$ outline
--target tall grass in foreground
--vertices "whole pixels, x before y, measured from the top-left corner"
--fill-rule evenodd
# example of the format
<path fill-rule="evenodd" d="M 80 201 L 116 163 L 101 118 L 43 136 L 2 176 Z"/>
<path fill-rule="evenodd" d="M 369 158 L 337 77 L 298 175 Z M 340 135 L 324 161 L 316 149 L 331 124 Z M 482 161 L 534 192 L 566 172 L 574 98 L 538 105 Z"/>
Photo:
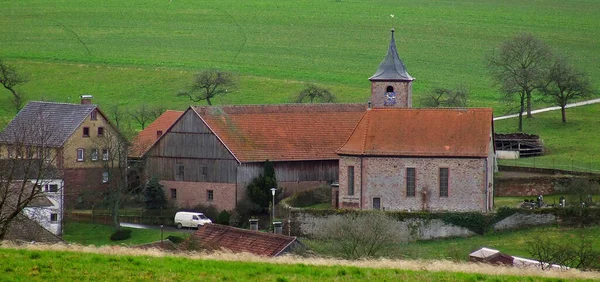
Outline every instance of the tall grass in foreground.
<path fill-rule="evenodd" d="M 115 246 L 98 248 L 73 245 L 32 245 L 18 246 L 5 242 L 0 247 L 0 268 L 2 279 L 13 280 L 101 280 L 105 281 L 122 280 L 152 280 L 156 281 L 179 280 L 200 280 L 207 281 L 225 280 L 242 281 L 328 281 L 332 280 L 355 281 L 460 281 L 464 280 L 477 281 L 556 281 L 556 279 L 600 279 L 600 274 L 596 272 L 583 272 L 575 270 L 551 271 L 493 266 L 489 265 L 443 261 L 364 260 L 356 261 L 349 261 L 318 258 L 301 258 L 290 256 L 271 258 L 259 257 L 247 254 L 236 254 L 221 252 L 209 254 L 199 253 L 173 254 L 152 250 L 141 250 Z"/>

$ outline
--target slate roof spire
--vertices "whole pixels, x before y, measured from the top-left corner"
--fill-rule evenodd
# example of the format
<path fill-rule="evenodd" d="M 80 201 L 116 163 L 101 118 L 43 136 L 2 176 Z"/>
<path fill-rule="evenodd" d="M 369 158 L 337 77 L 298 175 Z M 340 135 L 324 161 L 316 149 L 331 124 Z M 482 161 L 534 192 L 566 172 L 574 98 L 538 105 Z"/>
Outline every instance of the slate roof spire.
<path fill-rule="evenodd" d="M 391 40 L 387 54 L 383 60 L 380 64 L 378 69 L 374 75 L 369 78 L 369 80 L 374 81 L 411 81 L 415 79 L 409 75 L 403 63 L 398 54 L 395 42 L 394 34 L 394 30 L 392 27 L 391 32 Z"/>

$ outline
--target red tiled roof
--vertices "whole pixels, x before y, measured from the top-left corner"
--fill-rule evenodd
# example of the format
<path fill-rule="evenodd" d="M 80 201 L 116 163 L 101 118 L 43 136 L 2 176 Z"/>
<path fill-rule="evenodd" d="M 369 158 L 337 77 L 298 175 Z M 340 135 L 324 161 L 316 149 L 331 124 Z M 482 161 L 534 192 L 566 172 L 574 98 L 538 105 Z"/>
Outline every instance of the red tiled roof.
<path fill-rule="evenodd" d="M 132 143 L 132 147 L 129 155 L 136 158 L 141 157 L 158 141 L 157 131 L 162 131 L 164 135 L 166 132 L 184 112 L 181 111 L 167 110 L 159 117 L 155 121 L 149 125 L 143 130 L 133 139 Z"/>
<path fill-rule="evenodd" d="M 357 104 L 286 104 L 281 105 L 224 106 L 220 107 L 191 107 L 196 112 L 240 162 L 259 162 L 267 160 L 276 161 L 320 160 L 327 159 L 335 160 L 339 158 L 335 151 L 340 147 L 350 134 L 365 111 L 367 105 Z"/>
<path fill-rule="evenodd" d="M 279 255 L 296 241 L 296 237 L 292 237 L 288 236 L 249 230 L 216 224 L 206 224 L 193 234 L 191 240 L 196 240 L 204 249 L 213 250 L 226 249 L 236 253 L 240 253 L 245 252 L 261 256 L 268 256 L 270 257 Z"/>
<path fill-rule="evenodd" d="M 373 109 L 366 112 L 346 142 L 337 152 L 341 155 L 359 155 L 441 157 L 488 157 L 492 126 L 492 109 Z"/>

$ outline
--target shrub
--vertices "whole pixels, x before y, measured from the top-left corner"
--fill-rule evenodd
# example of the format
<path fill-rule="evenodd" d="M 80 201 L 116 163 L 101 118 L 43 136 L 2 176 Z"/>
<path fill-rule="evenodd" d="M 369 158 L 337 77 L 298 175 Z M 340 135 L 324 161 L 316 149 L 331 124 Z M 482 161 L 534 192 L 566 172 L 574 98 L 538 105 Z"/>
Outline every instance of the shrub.
<path fill-rule="evenodd" d="M 321 203 L 329 203 L 332 201 L 331 194 L 331 188 L 326 186 L 315 188 L 315 189 L 294 194 L 291 199 L 290 204 L 295 207 L 304 207 L 313 205 Z"/>
<path fill-rule="evenodd" d="M 332 242 L 331 247 L 335 249 L 333 251 L 338 253 L 348 259 L 353 259 L 378 256 L 382 253 L 386 251 L 386 246 L 399 243 L 402 239 L 396 229 L 395 221 L 384 213 L 380 212 L 371 212 L 362 214 L 349 214 L 336 216 L 327 221 L 323 221 L 317 223 L 315 236 L 319 239 Z"/>
<path fill-rule="evenodd" d="M 184 241 L 184 238 L 177 236 L 176 236 L 171 235 L 166 238 L 166 239 L 176 244 L 178 244 Z"/>
<path fill-rule="evenodd" d="M 226 210 L 222 210 L 218 215 L 216 219 L 216 223 L 225 225 L 229 225 L 231 214 Z"/>
<path fill-rule="evenodd" d="M 115 241 L 125 240 L 131 238 L 131 234 L 132 230 L 128 229 L 122 229 L 117 231 L 110 236 L 110 240 Z"/>

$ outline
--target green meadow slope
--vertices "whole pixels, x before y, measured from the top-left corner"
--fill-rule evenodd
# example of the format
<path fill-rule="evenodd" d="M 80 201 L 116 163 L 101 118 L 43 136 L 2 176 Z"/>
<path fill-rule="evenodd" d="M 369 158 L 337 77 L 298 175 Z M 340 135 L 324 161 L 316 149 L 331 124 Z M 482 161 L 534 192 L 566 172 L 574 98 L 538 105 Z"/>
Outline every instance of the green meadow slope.
<path fill-rule="evenodd" d="M 527 269 L 501 268 L 491 266 L 459 264 L 443 261 L 432 261 L 428 263 L 404 261 L 365 261 L 359 262 L 329 261 L 317 258 L 306 259 L 290 258 L 266 259 L 241 254 L 233 255 L 216 255 L 212 258 L 208 256 L 188 255 L 195 258 L 166 256 L 152 251 L 132 250 L 117 248 L 111 250 L 83 248 L 83 252 L 77 252 L 77 246 L 60 250 L 31 250 L 2 248 L 0 252 L 0 271 L 2 271 L 2 280 L 13 281 L 70 281 L 75 280 L 100 281 L 565 281 L 589 281 L 599 276 L 595 273 L 587 273 L 572 271 L 552 272 Z M 47 248 L 61 249 L 53 246 Z M 83 253 L 91 251 L 100 253 Z"/>
<path fill-rule="evenodd" d="M 600 75 L 600 52 L 599 5 L 594 1 L 575 0 L 563 1 L 396 1 L 363 1 L 339 0 L 275 1 L 271 0 L 241 1 L 226 0 L 214 1 L 173 0 L 91 1 L 24 0 L 20 1 L 4 1 L 1 6 L 0 28 L 0 56 L 29 75 L 30 82 L 20 88 L 30 100 L 73 101 L 83 93 L 92 93 L 100 106 L 111 104 L 131 105 L 143 102 L 181 109 L 190 104 L 183 98 L 177 98 L 173 95 L 188 83 L 194 72 L 204 68 L 223 68 L 240 74 L 239 87 L 229 95 L 215 100 L 217 104 L 277 103 L 288 102 L 291 95 L 301 89 L 304 82 L 314 82 L 331 88 L 342 102 L 366 102 L 370 87 L 367 78 L 373 74 L 384 55 L 389 41 L 389 30 L 392 25 L 396 28 L 399 51 L 412 75 L 417 78 L 414 84 L 415 100 L 434 86 L 453 86 L 462 82 L 472 90 L 471 106 L 492 106 L 501 114 L 508 108 L 497 100 L 497 90 L 492 88 L 483 60 L 485 55 L 502 41 L 519 32 L 530 32 L 545 40 L 557 50 L 570 56 L 575 63 L 594 78 Z M 8 92 L 2 89 L 0 99 L 0 115 L 5 121 L 14 115 Z"/>
<path fill-rule="evenodd" d="M 439 0 L 429 1 L 399 0 L 364 1 L 336 0 L 277 1 L 269 0 L 242 1 L 226 0 L 215 1 L 167 0 L 95 1 L 24 0 L 3 2 L 0 6 L 0 56 L 26 74 L 30 81 L 19 88 L 28 99 L 78 103 L 79 94 L 94 94 L 94 102 L 107 110 L 114 104 L 131 107 L 144 103 L 184 110 L 191 102 L 174 94 L 189 84 L 194 73 L 204 68 L 222 68 L 239 74 L 238 86 L 226 95 L 213 100 L 217 104 L 250 104 L 285 103 L 309 81 L 330 88 L 338 97 L 340 102 L 366 102 L 371 94 L 368 78 L 373 74 L 386 52 L 390 37 L 389 28 L 395 26 L 399 52 L 412 76 L 417 78 L 413 85 L 416 107 L 424 94 L 435 86 L 453 87 L 462 82 L 471 92 L 469 106 L 494 108 L 496 116 L 505 114 L 516 105 L 499 100 L 498 90 L 494 88 L 484 64 L 484 57 L 501 42 L 520 32 L 529 32 L 544 40 L 558 52 L 567 55 L 577 67 L 589 74 L 594 84 L 600 88 L 600 16 L 600 6 L 595 0 L 481 1 Z M 598 125 L 595 105 L 573 110 L 568 126 L 561 125 L 555 113 L 541 114 L 539 119 L 526 122 L 525 131 L 542 135 L 549 149 L 547 168 L 557 159 L 564 165 L 570 165 L 572 159 L 583 162 L 581 166 L 597 166 L 594 128 Z M 9 91 L 0 88 L 0 128 L 15 115 Z M 516 120 L 500 121 L 495 128 L 502 132 L 516 131 Z M 545 106 L 543 102 L 536 101 L 535 107 Z"/>

